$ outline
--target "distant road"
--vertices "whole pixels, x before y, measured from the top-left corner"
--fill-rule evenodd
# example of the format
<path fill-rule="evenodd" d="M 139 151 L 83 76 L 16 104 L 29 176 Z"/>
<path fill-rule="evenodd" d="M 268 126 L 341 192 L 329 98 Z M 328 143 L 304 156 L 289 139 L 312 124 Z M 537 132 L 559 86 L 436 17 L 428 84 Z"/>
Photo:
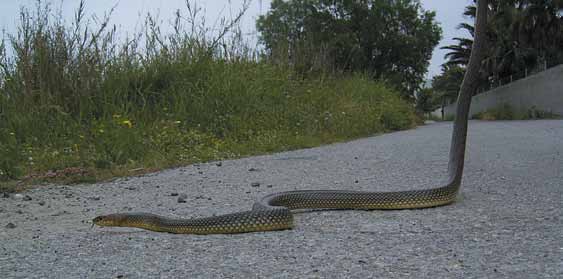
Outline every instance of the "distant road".
<path fill-rule="evenodd" d="M 164 234 L 126 228 L 90 228 L 90 221 L 95 215 L 126 211 L 143 211 L 178 217 L 200 217 L 249 209 L 255 200 L 269 193 L 299 189 L 347 189 L 381 191 L 435 187 L 445 178 L 452 123 L 436 123 L 415 129 L 315 148 L 236 160 L 190 166 L 143 176 L 92 185 L 60 186 L 43 186 L 16 196 L 0 197 L 0 278 L 562 278 L 563 270 L 563 200 L 563 120 L 542 121 L 470 122 L 467 161 L 461 194 L 457 202 L 449 206 L 419 210 L 381 211 L 315 211 L 296 214 L 296 228 L 288 231 L 231 235 L 196 236 Z M 178 203 L 176 194 L 187 194 L 186 203 Z"/>

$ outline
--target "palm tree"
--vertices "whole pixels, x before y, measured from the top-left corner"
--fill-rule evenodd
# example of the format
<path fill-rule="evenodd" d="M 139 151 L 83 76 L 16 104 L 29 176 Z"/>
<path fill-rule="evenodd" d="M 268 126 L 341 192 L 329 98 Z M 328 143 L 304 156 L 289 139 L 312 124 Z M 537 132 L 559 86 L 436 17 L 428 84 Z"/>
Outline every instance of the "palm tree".
<path fill-rule="evenodd" d="M 559 0 L 550 1 L 544 0 L 531 0 L 528 4 L 523 13 L 521 30 L 522 36 L 522 43 L 536 50 L 536 54 L 540 63 L 548 59 L 557 59 L 563 48 L 563 44 L 561 44 L 563 28 L 563 1 Z"/>
<path fill-rule="evenodd" d="M 459 43 L 441 47 L 441 49 L 446 49 L 451 51 L 446 53 L 444 57 L 447 60 L 446 65 L 462 65 L 464 66 L 468 64 L 469 58 L 471 51 L 471 47 L 473 43 L 472 39 L 456 37 L 452 39 Z"/>
<path fill-rule="evenodd" d="M 563 0 L 490 0 L 488 7 L 489 19 L 487 23 L 487 52 L 481 64 L 481 71 L 482 79 L 491 82 L 496 82 L 516 74 L 523 73 L 528 69 L 543 66 L 548 59 L 553 64 L 563 63 Z M 473 41 L 471 38 L 453 38 L 458 43 L 441 48 L 451 50 L 445 56 L 447 65 L 458 65 L 463 66 L 467 65 Z M 464 15 L 473 18 L 475 17 L 476 7 L 471 5 L 466 7 Z M 474 38 L 474 28 L 472 24 L 462 23 L 458 28 L 467 30 Z"/>

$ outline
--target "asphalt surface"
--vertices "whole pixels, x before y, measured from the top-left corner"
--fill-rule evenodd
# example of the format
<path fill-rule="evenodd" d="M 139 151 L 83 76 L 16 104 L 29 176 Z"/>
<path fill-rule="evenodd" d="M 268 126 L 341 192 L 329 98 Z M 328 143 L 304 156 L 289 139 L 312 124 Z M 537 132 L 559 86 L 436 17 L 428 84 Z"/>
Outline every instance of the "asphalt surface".
<path fill-rule="evenodd" d="M 315 148 L 235 160 L 196 165 L 94 185 L 58 186 L 42 186 L 16 196 L 0 197 L 0 278 L 512 278 L 563 278 L 563 223 L 561 218 L 563 193 L 563 120 L 544 121 L 470 122 L 467 158 L 461 193 L 456 203 L 448 206 L 418 210 L 378 211 L 304 211 L 296 214 L 296 227 L 292 230 L 275 232 L 204 236 L 157 233 L 131 228 L 91 228 L 91 219 L 97 215 L 126 211 L 150 212 L 172 217 L 200 217 L 246 210 L 260 197 L 273 192 L 301 189 L 345 189 L 379 191 L 393 191 L 438 186 L 445 180 L 451 128 L 451 123 L 437 123 L 410 130 Z M 186 204 L 176 201 L 182 194 L 186 194 Z"/>

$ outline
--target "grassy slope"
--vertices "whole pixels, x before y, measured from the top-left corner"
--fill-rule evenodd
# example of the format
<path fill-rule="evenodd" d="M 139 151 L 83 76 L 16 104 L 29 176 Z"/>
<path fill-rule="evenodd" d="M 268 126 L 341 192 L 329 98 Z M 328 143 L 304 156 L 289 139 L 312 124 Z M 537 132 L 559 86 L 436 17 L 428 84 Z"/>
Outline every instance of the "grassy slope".
<path fill-rule="evenodd" d="M 394 130 L 410 128 L 415 125 L 414 109 L 385 85 L 359 75 L 340 77 L 325 75 L 303 78 L 289 68 L 254 59 L 239 48 L 228 52 L 212 47 L 206 39 L 178 32 L 169 36 L 161 36 L 155 32 L 146 34 L 146 48 L 142 51 L 137 48 L 117 42 L 113 31 L 87 32 L 74 33 L 75 28 L 66 27 L 60 23 L 52 23 L 46 18 L 23 23 L 21 36 L 12 38 L 1 50 L 11 46 L 17 55 L 9 58 L 4 50 L 0 52 L 0 184 L 9 185 L 11 181 L 36 175 L 40 182 L 50 177 L 67 182 L 86 181 L 131 174 L 132 169 L 152 170 L 203 161 L 237 157 L 312 146 Z M 50 14 L 46 8 L 42 13 Z M 82 41 L 90 42 L 81 46 Z"/>

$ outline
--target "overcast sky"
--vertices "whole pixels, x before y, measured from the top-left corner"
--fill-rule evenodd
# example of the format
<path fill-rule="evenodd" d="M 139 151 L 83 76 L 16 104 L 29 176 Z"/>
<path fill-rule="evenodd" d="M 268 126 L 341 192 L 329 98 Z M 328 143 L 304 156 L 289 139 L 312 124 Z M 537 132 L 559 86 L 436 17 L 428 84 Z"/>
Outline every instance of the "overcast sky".
<path fill-rule="evenodd" d="M 112 7 L 117 5 L 112 18 L 112 22 L 125 32 L 131 32 L 142 23 L 140 16 L 150 12 L 154 14 L 159 14 L 161 19 L 166 23 L 171 19 L 176 9 L 185 9 L 185 0 L 90 0 L 85 3 L 88 14 L 96 14 L 100 17 Z M 437 11 L 437 19 L 443 30 L 443 38 L 434 52 L 429 71 L 429 78 L 439 73 L 445 52 L 438 47 L 453 43 L 450 38 L 469 35 L 455 28 L 462 21 L 467 20 L 462 17 L 463 8 L 472 0 L 421 0 L 424 9 Z M 236 14 L 242 5 L 243 0 L 199 0 L 198 3 L 205 9 L 208 26 L 212 26 L 220 15 L 227 17 L 231 14 Z M 10 33 L 15 33 L 18 20 L 18 13 L 21 5 L 32 7 L 37 0 L 0 0 L 0 27 Z M 251 0 L 251 5 L 244 18 L 242 24 L 245 33 L 249 34 L 249 39 L 255 35 L 255 21 L 258 16 L 267 12 L 270 5 L 270 0 Z M 66 21 L 71 21 L 79 0 L 43 0 L 43 2 L 51 2 L 54 8 L 62 7 L 63 15 Z"/>

